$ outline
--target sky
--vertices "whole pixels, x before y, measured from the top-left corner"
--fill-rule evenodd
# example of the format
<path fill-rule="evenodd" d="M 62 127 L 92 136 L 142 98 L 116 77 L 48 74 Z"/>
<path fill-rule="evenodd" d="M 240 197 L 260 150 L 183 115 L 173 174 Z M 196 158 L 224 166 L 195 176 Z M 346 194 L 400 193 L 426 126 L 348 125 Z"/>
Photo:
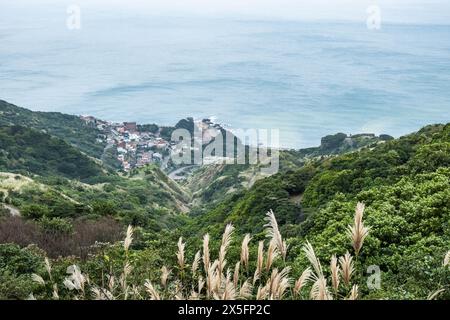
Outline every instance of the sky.
<path fill-rule="evenodd" d="M 69 5 L 78 5 L 83 8 L 95 7 L 101 10 L 110 10 L 114 9 L 135 11 L 142 14 L 155 15 L 198 15 L 211 17 L 228 16 L 245 17 L 255 19 L 321 20 L 343 20 L 358 21 L 365 20 L 367 15 L 366 11 L 369 6 L 376 5 L 380 8 L 384 22 L 427 24 L 450 24 L 450 0 L 444 0 L 15 0 L 12 4 L 4 0 L 0 0 L 0 12 L 2 5 L 27 6 L 38 6 L 42 7 L 55 5 L 60 6 L 64 4 Z"/>

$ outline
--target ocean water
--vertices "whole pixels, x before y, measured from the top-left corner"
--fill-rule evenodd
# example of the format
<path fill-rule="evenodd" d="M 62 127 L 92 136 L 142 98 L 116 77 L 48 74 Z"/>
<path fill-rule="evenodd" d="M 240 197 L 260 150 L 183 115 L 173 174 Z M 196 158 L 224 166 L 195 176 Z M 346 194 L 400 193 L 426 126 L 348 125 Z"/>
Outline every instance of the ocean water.
<path fill-rule="evenodd" d="M 450 26 L 383 24 L 380 31 L 367 30 L 365 23 L 278 21 L 261 21 L 232 18 L 221 19 L 160 17 L 112 12 L 84 13 L 81 30 L 71 31 L 65 27 L 65 14 L 52 15 L 28 11 L 14 17 L 7 11 L 0 11 L 0 99 L 34 110 L 57 111 L 73 114 L 87 114 L 114 121 L 137 121 L 141 123 L 175 124 L 179 119 L 189 116 L 197 118 L 210 117 L 233 128 L 279 128 L 283 147 L 307 147 L 319 144 L 321 136 L 338 132 L 351 133 L 368 132 L 398 136 L 417 130 L 424 124 L 450 122 Z"/>

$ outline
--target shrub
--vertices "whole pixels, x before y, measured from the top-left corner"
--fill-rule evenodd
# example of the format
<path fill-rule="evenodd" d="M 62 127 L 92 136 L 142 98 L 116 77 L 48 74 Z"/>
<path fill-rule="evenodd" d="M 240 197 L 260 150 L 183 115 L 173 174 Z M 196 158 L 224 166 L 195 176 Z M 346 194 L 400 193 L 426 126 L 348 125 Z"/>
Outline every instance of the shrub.
<path fill-rule="evenodd" d="M 14 243 L 22 247 L 35 244 L 46 252 L 50 257 L 69 256 L 74 255 L 85 259 L 88 255 L 96 250 L 94 246 L 97 242 L 106 243 L 112 243 L 118 240 L 121 235 L 122 227 L 116 220 L 106 217 L 96 220 L 76 220 L 72 222 L 66 219 L 56 218 L 51 219 L 45 218 L 38 222 L 30 221 L 26 221 L 19 217 L 8 217 L 0 220 L 0 243 Z"/>

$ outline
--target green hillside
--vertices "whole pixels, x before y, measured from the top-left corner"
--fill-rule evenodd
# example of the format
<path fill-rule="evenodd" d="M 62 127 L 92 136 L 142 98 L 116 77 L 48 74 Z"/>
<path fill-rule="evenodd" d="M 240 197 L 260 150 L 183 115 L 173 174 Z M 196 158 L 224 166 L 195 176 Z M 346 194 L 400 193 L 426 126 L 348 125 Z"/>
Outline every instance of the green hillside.
<path fill-rule="evenodd" d="M 223 225 L 228 221 L 239 221 L 239 225 L 254 232 L 262 225 L 250 222 L 253 218 L 258 219 L 269 209 L 276 210 L 280 219 L 292 222 L 297 221 L 304 216 L 304 211 L 320 208 L 326 205 L 338 195 L 354 200 L 363 191 L 382 186 L 391 186 L 405 178 L 415 179 L 419 174 L 434 173 L 439 173 L 450 166 L 450 125 L 437 125 L 426 127 L 416 133 L 394 140 L 364 148 L 359 151 L 323 159 L 317 158 L 313 159 L 299 169 L 283 171 L 276 175 L 256 182 L 250 190 L 241 192 L 231 196 L 207 214 L 215 221 L 221 221 Z M 210 221 L 202 216 L 201 223 L 209 226 Z"/>
<path fill-rule="evenodd" d="M 48 134 L 31 129 L 19 126 L 0 126 L 0 171 L 13 172 L 28 173 L 45 176 L 62 176 L 67 178 L 83 180 L 98 176 L 104 175 L 102 167 L 75 148 L 58 138 L 53 137 Z"/>
<path fill-rule="evenodd" d="M 253 166 L 215 166 L 198 169 L 187 181 L 178 184 L 157 167 L 151 165 L 123 174 L 105 170 L 101 163 L 85 155 L 95 139 L 96 129 L 86 129 L 87 140 L 78 137 L 79 145 L 66 143 L 84 129 L 75 117 L 56 114 L 35 113 L 3 103 L 0 131 L 0 298 L 24 299 L 32 292 L 39 298 L 51 298 L 56 290 L 61 298 L 90 299 L 110 275 L 129 278 L 136 299 L 160 294 L 164 297 L 180 298 L 179 294 L 192 295 L 191 288 L 196 287 L 200 278 L 209 276 L 203 271 L 214 265 L 213 273 L 222 274 L 225 282 L 211 291 L 222 296 L 222 286 L 235 286 L 229 279 L 241 256 L 241 240 L 247 232 L 253 235 L 248 247 L 250 263 L 235 274 L 241 290 L 246 280 L 254 284 L 245 298 L 256 298 L 275 272 L 288 266 L 292 285 L 311 264 L 311 255 L 305 255 L 305 245 L 310 242 L 323 265 L 324 273 L 331 274 L 328 262 L 334 254 L 341 258 L 348 251 L 354 258 L 353 288 L 348 282 L 328 295 L 337 298 L 349 298 L 356 293 L 363 299 L 423 299 L 440 288 L 437 298 L 450 299 L 450 271 L 443 260 L 450 247 L 450 124 L 428 126 L 415 133 L 396 139 L 385 135 L 378 137 L 368 134 L 350 136 L 339 134 L 325 137 L 320 147 L 301 150 L 281 151 L 281 171 L 269 178 L 258 175 L 258 168 Z M 364 224 L 370 228 L 361 253 L 355 251 L 347 233 L 348 226 L 354 224 L 355 207 L 358 202 L 365 203 Z M 76 263 L 89 277 L 90 294 L 67 288 L 62 284 L 67 278 L 67 267 Z M 285 245 L 278 240 L 276 248 L 263 244 L 261 256 L 258 242 L 267 240 L 267 229 L 275 227 L 268 225 L 266 213 L 273 209 Z M 220 251 L 221 236 L 228 223 L 233 224 L 235 238 L 228 250 L 226 269 L 219 262 L 213 263 Z M 193 268 L 192 260 L 203 261 L 202 255 L 196 254 L 205 233 L 210 235 L 211 265 Z M 366 283 L 368 267 L 375 267 L 380 269 L 381 286 L 376 290 L 369 289 Z M 172 284 L 166 288 L 161 283 L 160 269 L 164 266 L 170 267 Z M 310 282 L 308 290 L 297 293 L 289 289 L 282 297 L 290 299 L 309 298 Z M 120 300 L 130 292 L 118 285 L 108 289 Z M 50 279 L 43 263 L 45 257 L 52 257 L 53 274 Z M 128 231 L 127 242 L 118 242 L 123 236 L 127 224 L 135 227 L 133 235 Z M 52 132 L 39 126 L 56 116 Z M 29 276 L 34 272 L 45 278 L 38 283 Z M 199 294 L 200 298 L 210 297 L 204 288 Z M 134 265 L 129 274 L 123 275 L 128 265 Z M 156 285 L 151 291 L 148 280 Z M 276 258 L 270 264 L 269 255 Z M 262 263 L 264 271 L 256 269 Z M 64 119 L 73 124 L 64 125 Z"/>
<path fill-rule="evenodd" d="M 235 197 L 239 197 L 239 193 L 245 194 L 247 190 L 260 180 L 267 177 L 262 175 L 260 166 L 254 165 L 211 165 L 198 168 L 183 184 L 186 188 L 192 191 L 197 210 L 204 213 L 208 211 L 208 206 L 214 207 L 233 193 Z M 283 174 L 277 176 L 276 181 L 278 178 L 283 186 L 286 172 L 295 171 L 314 162 L 318 162 L 329 157 L 348 153 L 365 148 L 369 149 L 394 139 L 388 135 L 360 134 L 350 136 L 342 133 L 334 134 L 322 138 L 321 145 L 317 147 L 295 150 L 281 150 L 279 154 L 280 158 L 280 166 L 279 171 Z M 278 202 L 282 202 L 287 199 L 289 204 L 291 198 L 299 195 L 279 194 L 271 195 L 276 198 Z M 293 184 L 300 178 L 295 175 L 288 176 L 287 181 Z M 270 180 L 260 182 L 262 186 L 275 180 Z M 249 206 L 256 210 L 260 209 L 261 201 L 257 207 Z M 257 184 L 256 189 L 264 188 Z M 274 190 L 280 190 L 279 186 Z M 297 173 L 301 176 L 303 172 Z M 303 182 L 296 182 L 302 184 Z"/>
<path fill-rule="evenodd" d="M 17 125 L 38 130 L 60 138 L 64 140 L 68 143 L 78 148 L 83 152 L 93 157 L 100 159 L 103 153 L 106 143 L 97 141 L 97 139 L 100 133 L 98 129 L 93 126 L 88 125 L 77 116 L 70 115 L 54 112 L 36 112 L 28 110 L 0 100 L 0 126 L 8 126 Z"/>
<path fill-rule="evenodd" d="M 227 223 L 233 223 L 240 233 L 260 234 L 263 230 L 265 213 L 272 209 L 277 215 L 283 234 L 288 236 L 292 251 L 299 253 L 301 245 L 307 239 L 317 248 L 321 249 L 320 258 L 327 259 L 333 254 L 350 250 L 346 230 L 352 219 L 352 212 L 357 200 L 367 205 L 366 220 L 373 230 L 368 238 L 364 254 L 359 258 L 362 265 L 378 265 L 385 272 L 386 292 L 380 293 L 392 298 L 417 297 L 433 289 L 433 277 L 438 277 L 431 265 L 438 265 L 450 244 L 450 124 L 429 126 L 413 134 L 352 153 L 315 161 L 299 169 L 279 174 L 257 182 L 250 190 L 231 195 L 220 204 L 210 208 L 207 213 L 197 216 L 185 229 L 186 236 L 208 232 L 219 235 Z M 303 257 L 292 259 L 292 264 L 300 270 L 307 266 Z"/>

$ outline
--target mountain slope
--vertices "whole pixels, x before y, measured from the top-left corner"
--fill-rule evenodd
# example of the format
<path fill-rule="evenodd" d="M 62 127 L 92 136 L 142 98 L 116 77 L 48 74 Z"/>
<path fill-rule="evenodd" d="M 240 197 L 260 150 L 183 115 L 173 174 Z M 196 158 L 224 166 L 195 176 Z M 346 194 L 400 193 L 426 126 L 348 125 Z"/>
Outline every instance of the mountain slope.
<path fill-rule="evenodd" d="M 310 214 L 326 206 L 337 197 L 342 200 L 351 202 L 361 198 L 361 194 L 377 188 L 388 187 L 396 184 L 405 179 L 409 179 L 415 183 L 422 183 L 418 175 L 422 174 L 431 179 L 434 173 L 446 181 L 446 171 L 450 166 L 450 124 L 443 125 L 428 126 L 416 133 L 355 152 L 324 159 L 313 160 L 300 169 L 290 170 L 256 182 L 254 186 L 248 190 L 243 190 L 227 197 L 221 202 L 198 212 L 195 224 L 201 229 L 207 228 L 221 230 L 227 222 L 233 222 L 244 232 L 258 233 L 262 230 L 263 216 L 268 210 L 273 209 L 283 225 L 295 225 L 298 230 L 298 223 L 314 215 Z M 448 214 L 448 206 L 443 206 L 443 214 Z"/>
<path fill-rule="evenodd" d="M 200 235 L 208 232 L 214 237 L 218 237 L 227 223 L 232 223 L 240 233 L 253 233 L 259 241 L 264 238 L 263 230 L 265 213 L 273 208 L 280 225 L 281 233 L 288 238 L 289 252 L 293 258 L 289 260 L 295 273 L 299 274 L 309 265 L 302 255 L 302 247 L 307 239 L 317 250 L 317 254 L 321 261 L 328 261 L 332 255 L 352 250 L 347 232 L 348 228 L 353 222 L 353 213 L 357 200 L 366 204 L 364 220 L 371 230 L 364 244 L 364 250 L 357 260 L 358 268 L 364 272 L 369 265 L 381 271 L 382 287 L 378 290 L 369 290 L 364 278 L 359 284 L 361 294 L 368 298 L 407 299 L 426 297 L 445 276 L 436 266 L 442 265 L 442 258 L 450 247 L 450 124 L 428 126 L 413 134 L 352 153 L 313 161 L 303 168 L 282 173 L 257 182 L 252 188 L 229 196 L 223 201 L 197 213 L 192 222 L 184 227 L 185 236 Z"/>
<path fill-rule="evenodd" d="M 0 172 L 0 208 L 2 202 L 19 210 L 24 218 L 36 220 L 65 218 L 74 219 L 96 219 L 103 216 L 112 216 L 126 224 L 144 227 L 148 230 L 158 231 L 164 229 L 170 229 L 176 223 L 175 216 L 188 210 L 189 195 L 169 180 L 158 167 L 146 167 L 128 177 L 124 177 L 117 175 L 98 176 L 90 179 L 89 184 L 74 180 L 66 179 L 60 176 L 35 176 L 31 177 L 15 174 Z"/>
<path fill-rule="evenodd" d="M 54 112 L 34 112 L 24 108 L 19 107 L 2 100 L 0 100 L 0 126 L 8 126 L 17 125 L 35 129 L 63 139 L 68 143 L 78 148 L 82 151 L 90 156 L 100 159 L 103 153 L 106 143 L 97 140 L 100 132 L 96 127 L 88 125 L 77 116 L 70 115 Z"/>
<path fill-rule="evenodd" d="M 0 126 L 0 170 L 12 172 L 31 172 L 29 173 L 45 176 L 61 176 L 72 179 L 87 179 L 96 176 L 104 175 L 103 169 L 97 164 L 79 151 L 62 140 L 41 132 L 20 126 Z"/>
<path fill-rule="evenodd" d="M 244 192 L 251 187 L 258 181 L 267 177 L 261 173 L 261 168 L 256 165 L 211 165 L 204 166 L 194 171 L 192 175 L 184 182 L 184 186 L 192 191 L 194 199 L 194 205 L 200 206 L 220 203 L 227 196 L 233 193 Z M 297 170 L 310 162 L 320 160 L 320 159 L 347 153 L 364 148 L 370 148 L 382 143 L 394 139 L 387 135 L 360 134 L 349 136 L 343 133 L 334 134 L 322 138 L 321 146 L 311 148 L 296 150 L 281 150 L 279 154 L 280 156 L 280 172 L 284 173 L 293 170 Z"/>

